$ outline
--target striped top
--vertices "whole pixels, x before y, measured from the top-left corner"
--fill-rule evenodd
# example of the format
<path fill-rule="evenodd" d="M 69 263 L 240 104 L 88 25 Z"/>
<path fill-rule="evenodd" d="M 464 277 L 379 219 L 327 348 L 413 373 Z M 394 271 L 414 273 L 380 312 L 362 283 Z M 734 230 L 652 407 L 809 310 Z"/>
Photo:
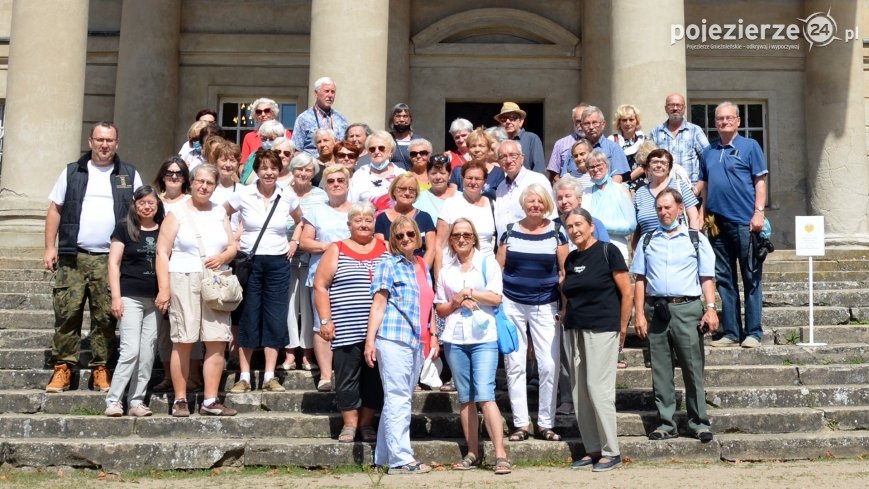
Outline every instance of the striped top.
<path fill-rule="evenodd" d="M 659 225 L 655 202 L 656 196 L 653 196 L 649 185 L 637 189 L 635 196 L 635 204 L 638 228 L 641 235 L 651 232 L 657 229 Z M 671 177 L 667 186 L 681 192 L 686 210 L 697 205 L 698 201 L 691 188 L 683 179 Z"/>
<path fill-rule="evenodd" d="M 374 270 L 379 262 L 390 256 L 383 241 L 377 240 L 372 251 L 363 255 L 354 251 L 341 242 L 337 243 L 339 251 L 337 266 L 329 292 L 331 311 L 331 318 L 335 327 L 335 337 L 332 343 L 332 349 L 364 342 L 366 338 L 368 319 L 372 303 L 371 287 Z"/>
<path fill-rule="evenodd" d="M 520 231 L 518 223 L 502 235 L 500 244 L 507 246 L 503 277 L 503 291 L 505 296 L 515 302 L 528 305 L 540 305 L 555 302 L 559 299 L 559 270 L 556 253 L 557 247 L 568 243 L 562 232 L 556 231 L 554 222 L 550 221 L 546 233 L 532 234 Z"/>

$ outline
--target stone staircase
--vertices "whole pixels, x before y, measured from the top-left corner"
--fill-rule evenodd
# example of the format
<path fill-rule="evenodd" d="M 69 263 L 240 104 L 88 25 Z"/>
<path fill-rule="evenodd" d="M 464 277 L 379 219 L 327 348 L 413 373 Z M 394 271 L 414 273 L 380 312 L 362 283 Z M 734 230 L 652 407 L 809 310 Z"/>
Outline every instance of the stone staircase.
<path fill-rule="evenodd" d="M 716 439 L 706 445 L 687 437 L 655 443 L 644 438 L 655 422 L 650 370 L 644 366 L 645 354 L 639 343 L 629 343 L 626 353 L 629 368 L 617 372 L 618 426 L 623 455 L 634 460 L 775 460 L 859 456 L 869 452 L 869 251 L 834 251 L 815 262 L 815 341 L 829 344 L 815 349 L 795 345 L 808 339 L 807 261 L 786 250 L 771 254 L 766 266 L 763 347 L 754 350 L 706 348 L 707 402 Z M 136 469 L 190 469 L 223 466 L 327 466 L 373 463 L 373 449 L 369 443 L 340 444 L 335 440 L 342 424 L 331 393 L 315 392 L 316 376 L 304 371 L 288 372 L 281 378 L 288 392 L 227 395 L 227 401 L 242 413 L 233 418 L 192 417 L 180 420 L 167 415 L 170 398 L 154 393 L 148 402 L 156 415 L 149 418 L 104 418 L 104 395 L 88 390 L 90 371 L 83 368 L 74 378 L 74 390 L 54 395 L 42 392 L 52 373 L 47 363 L 53 324 L 51 304 L 52 275 L 40 270 L 41 250 L 9 250 L 0 252 L 0 464 L 21 467 L 69 466 L 114 471 Z M 446 463 L 459 459 L 463 444 L 456 394 L 425 392 L 414 395 L 411 437 L 419 460 Z M 555 430 L 565 437 L 565 442 L 527 441 L 507 444 L 508 453 L 514 461 L 566 461 L 584 452 L 573 416 L 558 416 Z M 509 420 L 509 401 L 505 391 L 497 391 L 498 403 Z M 234 382 L 235 372 L 226 373 L 223 386 L 228 390 Z M 81 363 L 85 366 L 91 356 L 85 342 Z M 191 394 L 190 400 L 197 408 L 202 394 Z M 688 434 L 683 412 L 679 422 L 684 435 Z M 491 458 L 492 446 L 486 441 L 484 455 Z M 536 393 L 529 393 L 529 404 L 536 406 Z"/>

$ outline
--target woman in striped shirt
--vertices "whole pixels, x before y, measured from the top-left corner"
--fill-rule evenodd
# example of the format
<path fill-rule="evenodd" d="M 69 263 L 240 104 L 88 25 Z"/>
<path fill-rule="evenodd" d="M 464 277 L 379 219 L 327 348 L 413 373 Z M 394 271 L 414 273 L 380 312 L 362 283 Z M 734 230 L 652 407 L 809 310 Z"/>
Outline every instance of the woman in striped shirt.
<path fill-rule="evenodd" d="M 389 256 L 384 241 L 374 238 L 375 207 L 368 201 L 354 203 L 347 214 L 350 238 L 330 244 L 320 260 L 314 281 L 314 301 L 320 320 L 320 336 L 331 344 L 335 371 L 336 401 L 344 422 L 338 441 L 347 443 L 353 442 L 358 428 L 363 442 L 376 442 L 377 436 L 373 424 L 374 415 L 383 405 L 383 390 L 378 369 L 367 366 L 363 357 L 368 321 L 372 300 L 370 291 L 374 271 L 378 263 Z"/>

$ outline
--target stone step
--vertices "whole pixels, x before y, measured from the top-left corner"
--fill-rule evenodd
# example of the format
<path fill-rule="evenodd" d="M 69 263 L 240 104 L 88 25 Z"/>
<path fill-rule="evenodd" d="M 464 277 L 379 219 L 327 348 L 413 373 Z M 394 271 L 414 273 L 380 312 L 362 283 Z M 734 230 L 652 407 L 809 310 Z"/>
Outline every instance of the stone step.
<path fill-rule="evenodd" d="M 7 329 L 22 329 L 49 330 L 53 331 L 55 318 L 53 310 L 50 306 L 48 309 L 40 310 L 30 310 L 0 309 L 0 330 Z M 89 312 L 86 306 L 83 317 L 83 330 L 89 330 Z"/>
<path fill-rule="evenodd" d="M 764 307 L 762 313 L 762 324 L 764 329 L 768 329 L 786 326 L 799 326 L 808 325 L 809 321 L 809 311 L 807 307 L 785 306 L 781 307 Z M 845 307 L 837 306 L 818 306 L 814 308 L 814 322 L 817 324 L 825 324 L 832 325 L 849 323 L 852 319 L 851 308 L 859 304 Z"/>
<path fill-rule="evenodd" d="M 28 281 L 43 282 L 54 285 L 54 272 L 50 272 L 45 270 L 41 267 L 37 269 L 6 269 L 0 268 L 0 282 L 6 283 L 20 281 Z"/>
<path fill-rule="evenodd" d="M 816 281 L 813 285 L 814 291 L 829 290 L 862 289 L 869 288 L 869 279 L 865 280 L 851 280 L 820 282 Z M 765 294 L 771 292 L 799 291 L 808 293 L 808 282 L 774 282 L 765 280 L 763 284 L 763 289 Z"/>
<path fill-rule="evenodd" d="M 813 301 L 816 306 L 834 306 L 849 307 L 869 304 L 869 288 L 861 289 L 821 290 L 815 290 L 813 293 Z M 764 307 L 808 306 L 809 302 L 808 290 L 796 291 L 765 291 L 763 295 L 763 301 Z"/>
<path fill-rule="evenodd" d="M 107 439 L 138 436 L 144 439 L 183 438 L 266 438 L 278 432 L 289 438 L 337 438 L 344 424 L 340 413 L 314 414 L 265 412 L 261 413 L 246 413 L 233 417 L 211 417 L 194 414 L 188 419 L 172 417 L 162 412 L 146 418 L 123 417 L 110 419 L 102 415 L 7 414 L 0 417 L 0 438 L 102 438 Z M 784 409 L 731 409 L 709 410 L 710 421 L 716 433 L 779 433 L 823 431 L 830 422 L 822 410 L 810 408 L 788 408 Z M 410 436 L 414 439 L 463 437 L 458 413 L 433 413 L 429 414 L 412 414 Z M 657 426 L 657 415 L 655 411 L 617 412 L 618 436 L 645 436 Z M 554 430 L 563 437 L 581 437 L 573 415 L 557 415 Z M 682 436 L 690 436 L 687 414 L 681 411 L 675 418 Z M 851 418 L 867 418 L 869 407 L 859 407 L 848 412 Z M 835 425 L 840 430 L 860 429 L 856 424 L 848 425 Z M 507 419 L 502 419 L 503 427 L 511 426 Z"/>
<path fill-rule="evenodd" d="M 864 260 L 869 259 L 869 251 L 860 248 L 848 249 L 826 249 L 826 255 L 822 257 L 814 257 L 814 259 L 843 260 Z M 800 261 L 807 262 L 808 257 L 804 256 L 796 256 L 796 249 L 777 249 L 775 252 L 768 255 L 767 262 L 780 261 Z"/>
<path fill-rule="evenodd" d="M 869 324 L 848 324 L 844 325 L 814 325 L 814 338 L 815 342 L 831 344 L 864 343 L 869 343 Z M 800 342 L 808 342 L 810 335 L 809 326 L 800 327 L 779 327 L 767 332 L 763 337 L 764 342 L 770 340 L 779 345 L 793 345 Z"/>
<path fill-rule="evenodd" d="M 839 259 L 835 260 L 823 259 L 814 259 L 812 266 L 814 272 L 841 271 L 856 271 L 865 273 L 869 272 L 869 261 L 864 258 L 858 259 Z M 766 262 L 765 261 L 763 269 L 764 274 L 768 273 L 795 272 L 808 272 L 808 260 L 783 260 Z"/>
<path fill-rule="evenodd" d="M 42 256 L 34 257 L 12 257 L 0 255 L 0 269 L 25 269 L 36 270 L 43 269 L 43 263 Z"/>
<path fill-rule="evenodd" d="M 864 282 L 869 280 L 869 274 L 865 271 L 844 271 L 840 270 L 822 271 L 814 270 L 813 277 L 813 282 L 818 283 L 832 281 L 849 281 Z M 808 268 L 806 264 L 805 268 L 789 271 L 769 271 L 765 268 L 763 274 L 763 283 L 780 282 L 797 283 L 808 284 Z"/>
<path fill-rule="evenodd" d="M 821 347 L 805 347 L 794 345 L 763 345 L 759 348 L 745 349 L 738 346 L 719 348 L 706 346 L 706 366 L 725 365 L 796 365 L 831 364 L 861 364 L 869 361 L 869 345 L 862 343 L 834 344 Z M 52 351 L 48 348 L 0 348 L 0 366 L 9 369 L 38 369 L 47 367 Z M 625 358 L 629 366 L 644 365 L 647 352 L 639 348 L 625 348 Z M 91 358 L 91 351 L 82 348 L 79 365 L 88 365 Z"/>
<path fill-rule="evenodd" d="M 53 289 L 54 282 L 50 280 L 12 280 L 4 282 L 3 292 L 8 293 L 35 294 L 51 294 Z"/>
<path fill-rule="evenodd" d="M 77 440 L 57 438 L 4 440 L 0 445 L 0 464 L 7 464 L 11 467 L 71 467 L 115 472 L 134 470 L 207 469 L 231 466 L 277 466 L 328 467 L 372 464 L 374 444 L 360 443 L 342 444 L 332 440 L 285 438 L 216 439 L 206 438 L 175 440 L 145 440 L 135 436 L 108 440 Z M 869 442 L 869 431 L 826 431 L 818 433 L 791 433 L 774 435 L 720 434 L 712 442 L 704 444 L 689 438 L 652 442 L 643 437 L 620 437 L 621 455 L 627 459 L 647 461 L 669 461 L 673 459 L 709 463 L 725 460 L 734 461 L 759 460 L 791 460 L 864 456 Z M 531 440 L 507 444 L 508 455 L 514 463 L 555 463 L 565 467 L 572 458 L 579 458 L 585 451 L 580 440 L 575 438 L 559 442 Z M 445 464 L 460 460 L 464 450 L 464 441 L 458 439 L 412 440 L 412 447 L 417 458 L 424 462 Z M 485 440 L 482 444 L 482 458 L 488 466 L 495 459 L 492 444 Z"/>
<path fill-rule="evenodd" d="M 20 293 L 14 293 L 0 292 L 0 309 L 10 309 L 49 310 L 53 310 L 52 294 Z"/>
<path fill-rule="evenodd" d="M 822 385 L 747 387 L 709 387 L 706 394 L 707 402 L 716 408 L 773 408 L 847 406 L 869 406 L 869 384 L 849 384 L 845 385 Z M 17 413 L 31 413 L 74 414 L 78 412 L 103 412 L 105 395 L 95 391 L 79 390 L 48 394 L 40 390 L 0 390 L 0 412 Z M 282 393 L 255 391 L 243 394 L 226 394 L 226 401 L 241 412 L 273 411 L 278 412 L 331 413 L 337 411 L 334 392 L 324 393 L 308 390 L 290 390 Z M 456 393 L 429 391 L 414 394 L 412 402 L 414 413 L 451 413 L 460 411 Z M 620 411 L 655 410 L 653 390 L 649 386 L 642 388 L 625 388 L 616 390 L 616 406 Z M 154 412 L 169 413 L 170 394 L 152 394 L 148 402 Z M 504 391 L 496 391 L 496 400 L 503 412 L 510 412 L 509 395 Z M 189 393 L 188 398 L 191 405 L 198 405 L 202 393 Z M 536 394 L 530 393 L 528 397 L 529 406 L 536 406 Z M 679 388 L 677 398 L 681 403 L 683 395 Z"/>
<path fill-rule="evenodd" d="M 44 248 L 40 247 L 0 247 L 0 257 L 17 258 L 37 259 L 41 260 L 44 252 Z"/>

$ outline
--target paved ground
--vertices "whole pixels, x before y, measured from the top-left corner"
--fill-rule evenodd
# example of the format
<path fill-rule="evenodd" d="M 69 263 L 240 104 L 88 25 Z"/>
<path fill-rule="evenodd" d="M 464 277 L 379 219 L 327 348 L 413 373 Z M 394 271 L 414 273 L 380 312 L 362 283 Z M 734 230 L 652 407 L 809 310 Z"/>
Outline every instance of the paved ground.
<path fill-rule="evenodd" d="M 294 487 L 317 488 L 418 487 L 441 488 L 557 488 L 579 483 L 586 488 L 630 488 L 671 487 L 715 488 L 728 487 L 759 489 L 802 488 L 845 489 L 869 487 L 869 459 L 858 459 L 787 462 L 781 463 L 713 463 L 709 464 L 671 463 L 630 463 L 621 469 L 601 474 L 556 467 L 519 467 L 512 475 L 495 477 L 489 470 L 459 472 L 437 467 L 430 474 L 415 476 L 382 476 L 376 473 L 331 473 L 323 471 L 292 471 L 285 469 L 235 471 L 230 469 L 192 474 L 164 472 L 160 473 L 115 475 L 76 471 L 48 471 L 38 474 L 21 470 L 9 471 L 0 470 L 0 486 L 27 489 L 68 487 L 83 488 L 127 487 L 141 489 L 169 487 L 200 488 L 224 488 L 255 487 L 273 488 Z"/>

